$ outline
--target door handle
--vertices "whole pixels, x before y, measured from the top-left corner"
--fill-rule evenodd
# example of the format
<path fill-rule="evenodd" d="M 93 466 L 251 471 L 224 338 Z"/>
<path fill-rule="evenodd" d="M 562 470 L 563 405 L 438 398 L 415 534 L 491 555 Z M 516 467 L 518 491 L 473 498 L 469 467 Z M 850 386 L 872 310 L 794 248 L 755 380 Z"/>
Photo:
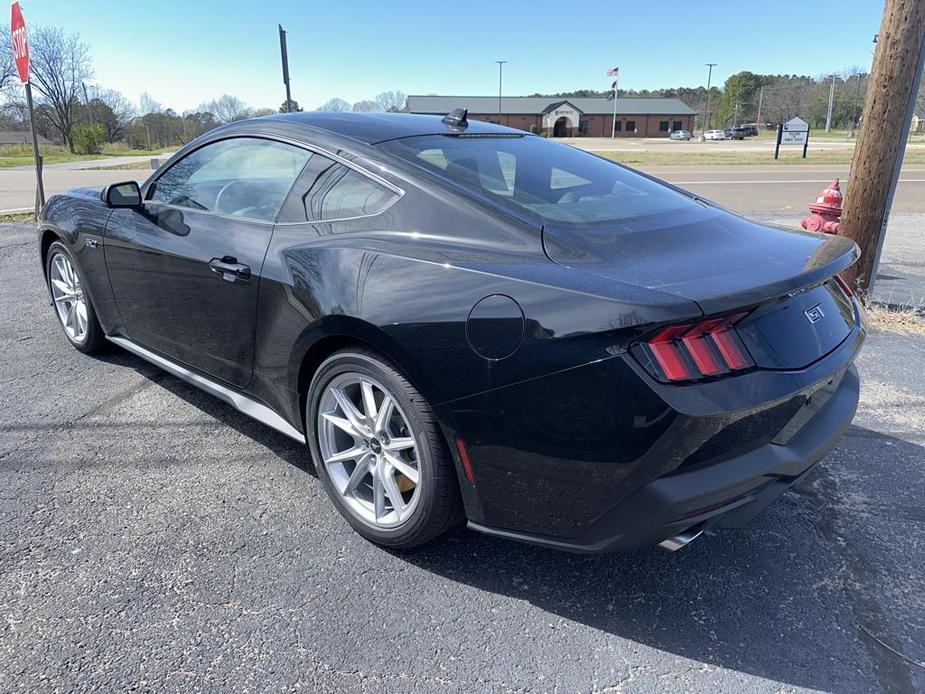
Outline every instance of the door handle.
<path fill-rule="evenodd" d="M 214 258 L 209 262 L 209 266 L 212 271 L 220 275 L 224 281 L 235 282 L 245 282 L 249 281 L 251 274 L 251 270 L 249 266 L 237 262 L 237 259 L 231 256 L 225 256 L 221 258 Z"/>

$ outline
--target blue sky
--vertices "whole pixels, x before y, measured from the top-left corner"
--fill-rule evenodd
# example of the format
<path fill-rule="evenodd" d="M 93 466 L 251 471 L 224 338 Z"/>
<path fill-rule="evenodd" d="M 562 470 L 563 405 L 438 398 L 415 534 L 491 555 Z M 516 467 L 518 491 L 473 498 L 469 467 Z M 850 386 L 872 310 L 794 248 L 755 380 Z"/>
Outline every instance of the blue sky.
<path fill-rule="evenodd" d="M 96 84 L 119 90 L 134 101 L 145 90 L 165 105 L 182 112 L 225 92 L 237 95 L 254 107 L 278 106 L 284 98 L 278 52 L 277 22 L 287 28 L 293 97 L 310 109 L 335 96 L 352 102 L 388 89 L 407 93 L 494 94 L 497 89 L 497 59 L 505 59 L 504 93 L 511 95 L 608 86 L 607 67 L 620 66 L 620 88 L 651 88 L 705 84 L 705 62 L 715 62 L 714 83 L 740 70 L 816 75 L 857 66 L 869 70 L 873 36 L 878 30 L 883 4 L 880 0 L 829 2 L 778 0 L 772 3 L 699 1 L 692 2 L 584 1 L 578 14 L 565 2 L 485 2 L 474 0 L 404 2 L 400 0 L 231 1 L 195 0 L 20 0 L 27 25 L 54 24 L 79 33 L 93 49 Z"/>

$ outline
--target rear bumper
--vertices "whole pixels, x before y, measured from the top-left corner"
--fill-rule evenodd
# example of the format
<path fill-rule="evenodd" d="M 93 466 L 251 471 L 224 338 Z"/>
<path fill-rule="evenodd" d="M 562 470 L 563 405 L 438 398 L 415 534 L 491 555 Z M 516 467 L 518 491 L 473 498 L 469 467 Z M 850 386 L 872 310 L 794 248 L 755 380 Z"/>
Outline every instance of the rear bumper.
<path fill-rule="evenodd" d="M 739 526 L 749 521 L 792 485 L 832 448 L 852 421 L 859 400 L 859 380 L 856 368 L 851 364 L 833 375 L 830 381 L 805 396 L 806 404 L 772 441 L 742 454 L 721 461 L 689 468 L 682 466 L 667 474 L 642 484 L 571 537 L 559 537 L 502 529 L 470 520 L 473 529 L 492 535 L 575 552 L 603 552 L 657 544 L 690 529 Z"/>

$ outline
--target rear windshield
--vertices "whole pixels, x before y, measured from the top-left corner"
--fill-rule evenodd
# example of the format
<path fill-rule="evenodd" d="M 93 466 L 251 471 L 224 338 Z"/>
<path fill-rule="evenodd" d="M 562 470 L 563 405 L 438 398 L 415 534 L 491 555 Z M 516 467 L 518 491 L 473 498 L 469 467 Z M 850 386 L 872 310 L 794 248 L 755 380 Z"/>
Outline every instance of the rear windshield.
<path fill-rule="evenodd" d="M 502 205 L 531 213 L 546 222 L 557 224 L 594 224 L 627 220 L 674 211 L 697 203 L 684 195 L 606 160 L 572 147 L 551 142 L 537 136 L 467 136 L 430 135 L 397 139 L 382 143 L 380 147 L 402 158 L 480 194 L 487 195 Z"/>

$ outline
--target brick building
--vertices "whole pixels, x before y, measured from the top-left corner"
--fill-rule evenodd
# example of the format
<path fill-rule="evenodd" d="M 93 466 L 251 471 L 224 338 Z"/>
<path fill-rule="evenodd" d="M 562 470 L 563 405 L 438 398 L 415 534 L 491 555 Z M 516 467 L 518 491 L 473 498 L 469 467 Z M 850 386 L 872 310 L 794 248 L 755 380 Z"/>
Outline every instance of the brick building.
<path fill-rule="evenodd" d="M 443 115 L 456 108 L 467 108 L 471 119 L 493 122 L 531 132 L 546 133 L 551 137 L 610 137 L 614 108 L 614 101 L 601 98 L 502 97 L 499 116 L 499 97 L 481 96 L 429 96 L 413 95 L 407 97 L 406 109 L 409 113 Z M 680 100 L 673 98 L 618 98 L 616 104 L 616 137 L 667 137 L 672 130 L 693 130 L 696 112 Z"/>

